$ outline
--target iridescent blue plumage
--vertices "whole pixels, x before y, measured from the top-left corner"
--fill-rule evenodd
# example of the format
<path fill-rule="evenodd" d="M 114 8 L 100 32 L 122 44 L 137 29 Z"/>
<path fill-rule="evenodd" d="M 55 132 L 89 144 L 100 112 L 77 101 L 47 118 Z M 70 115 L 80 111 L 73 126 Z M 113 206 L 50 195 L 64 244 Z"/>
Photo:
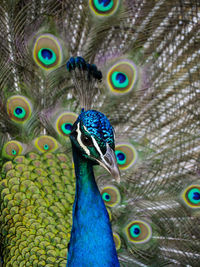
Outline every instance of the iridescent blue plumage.
<path fill-rule="evenodd" d="M 114 135 L 113 128 L 110 123 L 106 116 L 102 113 L 98 111 L 93 110 L 89 110 L 89 111 L 82 112 L 79 116 L 77 120 L 77 124 L 80 120 L 87 129 L 90 133 L 90 134 L 95 136 L 100 143 L 107 143 L 111 146 L 110 147 L 114 149 L 115 144 L 114 141 Z"/>
<path fill-rule="evenodd" d="M 109 171 L 109 165 L 114 170 L 117 165 L 114 152 L 114 138 L 113 129 L 109 121 L 104 114 L 94 110 L 88 110 L 81 113 L 73 126 L 70 136 L 72 144 L 76 178 L 76 192 L 73 210 L 73 223 L 69 247 L 67 266 L 72 267 L 90 266 L 119 267 L 119 263 L 108 214 L 104 203 L 94 178 L 93 167 L 95 161 L 99 163 Z"/>

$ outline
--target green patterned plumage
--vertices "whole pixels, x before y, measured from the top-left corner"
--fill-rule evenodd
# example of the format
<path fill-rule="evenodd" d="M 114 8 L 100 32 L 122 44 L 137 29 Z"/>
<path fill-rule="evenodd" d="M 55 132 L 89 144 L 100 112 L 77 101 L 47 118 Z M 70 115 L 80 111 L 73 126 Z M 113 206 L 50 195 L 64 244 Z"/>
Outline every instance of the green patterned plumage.
<path fill-rule="evenodd" d="M 41 1 L 1 0 L 0 5 L 0 162 L 0 254 L 3 267 L 21 266 L 66 266 L 68 246 L 72 223 L 72 208 L 75 192 L 75 177 L 69 136 L 71 128 L 82 108 L 98 110 L 107 116 L 115 130 L 116 154 L 118 165 L 121 172 L 121 183 L 117 184 L 111 176 L 99 167 L 95 167 L 96 180 L 109 214 L 119 259 L 121 266 L 198 266 L 200 261 L 199 224 L 200 208 L 199 135 L 200 131 L 199 118 L 200 114 L 199 105 L 199 39 L 200 5 L 197 0 L 149 0 L 112 0 L 108 1 L 88 0 L 65 1 L 53 0 Z M 67 72 L 66 63 L 70 57 L 82 56 L 88 63 L 96 65 L 103 75 L 100 83 L 90 75 L 96 67 L 91 64 L 90 74 L 79 67 Z"/>
<path fill-rule="evenodd" d="M 53 266 L 66 266 L 66 250 L 69 240 L 72 221 L 72 206 L 74 199 L 75 190 L 74 175 L 74 170 L 69 168 L 69 160 L 66 155 L 61 153 L 55 154 L 48 153 L 41 155 L 34 153 L 29 153 L 26 157 L 22 156 L 17 156 L 13 161 L 9 161 L 4 164 L 2 168 L 0 185 L 1 203 L 1 248 L 5 266 Z"/>

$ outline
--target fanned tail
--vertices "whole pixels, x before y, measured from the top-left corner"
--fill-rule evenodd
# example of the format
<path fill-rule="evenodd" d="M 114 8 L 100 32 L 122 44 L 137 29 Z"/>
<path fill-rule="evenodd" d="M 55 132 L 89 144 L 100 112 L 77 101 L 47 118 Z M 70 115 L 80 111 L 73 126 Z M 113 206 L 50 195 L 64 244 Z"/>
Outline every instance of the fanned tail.
<path fill-rule="evenodd" d="M 3 266 L 39 266 L 65 266 L 72 214 L 71 210 L 74 194 L 74 175 L 69 136 L 73 124 L 82 108 L 94 108 L 106 114 L 115 129 L 116 138 L 116 155 L 121 174 L 121 185 L 117 184 L 99 168 L 95 170 L 98 177 L 98 184 L 109 213 L 121 266 L 198 266 L 200 257 L 199 228 L 200 189 L 199 168 L 199 59 L 199 4 L 197 0 L 168 1 L 164 0 L 136 1 L 125 0 L 101 1 L 41 1 L 2 1 L 0 5 L 0 127 L 0 241 Z"/>

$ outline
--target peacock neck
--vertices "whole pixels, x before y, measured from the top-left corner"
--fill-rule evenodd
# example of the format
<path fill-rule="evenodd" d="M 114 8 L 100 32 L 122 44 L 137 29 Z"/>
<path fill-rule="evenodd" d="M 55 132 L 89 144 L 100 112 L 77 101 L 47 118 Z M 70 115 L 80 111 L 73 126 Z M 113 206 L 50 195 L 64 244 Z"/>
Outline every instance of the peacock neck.
<path fill-rule="evenodd" d="M 118 260 L 112 232 L 108 214 L 101 196 L 94 178 L 92 162 L 82 157 L 77 149 L 73 145 L 73 157 L 75 166 L 76 182 L 76 191 L 73 209 L 73 223 L 68 254 L 68 259 L 67 266 L 81 266 L 100 266 L 111 267 L 120 266 Z"/>

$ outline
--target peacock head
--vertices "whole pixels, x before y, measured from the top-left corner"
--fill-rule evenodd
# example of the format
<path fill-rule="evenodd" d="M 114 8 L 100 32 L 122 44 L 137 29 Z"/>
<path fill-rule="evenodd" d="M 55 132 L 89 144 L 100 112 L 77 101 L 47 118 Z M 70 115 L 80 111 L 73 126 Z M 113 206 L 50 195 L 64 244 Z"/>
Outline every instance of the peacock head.
<path fill-rule="evenodd" d="M 71 132 L 70 137 L 72 144 L 76 146 L 80 152 L 83 157 L 91 161 L 93 165 L 99 164 L 105 168 L 116 180 L 118 183 L 120 180 L 120 175 L 116 159 L 115 152 L 114 130 L 106 116 L 100 112 L 93 110 L 89 110 L 87 111 L 83 111 L 78 117 L 72 128 Z"/>

